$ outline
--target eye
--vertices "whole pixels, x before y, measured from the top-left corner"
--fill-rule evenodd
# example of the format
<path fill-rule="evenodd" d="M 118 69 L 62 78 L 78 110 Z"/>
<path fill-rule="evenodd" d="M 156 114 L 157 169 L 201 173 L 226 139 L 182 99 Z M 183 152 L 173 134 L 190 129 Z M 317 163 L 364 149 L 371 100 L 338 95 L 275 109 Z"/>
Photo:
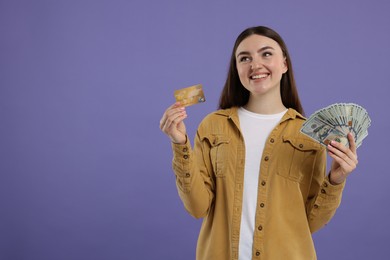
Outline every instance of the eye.
<path fill-rule="evenodd" d="M 263 55 L 263 57 L 268 57 L 272 56 L 272 53 L 270 52 L 264 52 Z"/>
<path fill-rule="evenodd" d="M 239 62 L 245 62 L 243 63 L 247 62 L 250 62 L 251 60 L 251 58 L 247 56 L 243 56 L 239 58 Z"/>

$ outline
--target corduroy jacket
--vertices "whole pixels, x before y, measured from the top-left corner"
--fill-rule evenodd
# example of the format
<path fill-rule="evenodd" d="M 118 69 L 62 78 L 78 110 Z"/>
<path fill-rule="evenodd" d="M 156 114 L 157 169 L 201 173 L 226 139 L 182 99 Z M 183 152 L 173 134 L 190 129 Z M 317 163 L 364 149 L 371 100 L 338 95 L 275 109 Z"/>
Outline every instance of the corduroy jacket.
<path fill-rule="evenodd" d="M 326 175 L 326 148 L 299 132 L 305 118 L 293 109 L 289 109 L 267 139 L 260 164 L 257 205 L 255 220 L 256 227 L 254 231 L 252 259 L 283 260 L 308 260 L 317 259 L 311 234 L 321 228 L 330 221 L 340 203 L 344 184 L 332 185 Z M 245 158 L 245 145 L 240 129 L 237 107 L 217 111 L 206 116 L 199 126 L 196 135 L 193 150 L 188 139 L 185 145 L 173 144 L 173 168 L 176 178 L 176 183 L 179 195 L 187 211 L 196 218 L 203 218 L 197 246 L 197 260 L 217 260 L 238 259 L 238 252 L 243 191 L 243 185 Z"/>

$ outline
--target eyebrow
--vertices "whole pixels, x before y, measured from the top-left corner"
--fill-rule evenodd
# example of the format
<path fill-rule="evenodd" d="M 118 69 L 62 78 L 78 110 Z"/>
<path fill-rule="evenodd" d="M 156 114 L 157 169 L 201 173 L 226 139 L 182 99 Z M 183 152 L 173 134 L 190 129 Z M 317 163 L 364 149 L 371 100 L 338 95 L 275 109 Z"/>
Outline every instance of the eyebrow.
<path fill-rule="evenodd" d="M 256 52 L 259 53 L 265 50 L 270 49 L 274 50 L 274 48 L 270 46 L 265 46 L 261 48 Z M 247 51 L 243 51 L 239 53 L 235 56 L 238 57 L 241 55 L 248 55 L 251 53 Z"/>

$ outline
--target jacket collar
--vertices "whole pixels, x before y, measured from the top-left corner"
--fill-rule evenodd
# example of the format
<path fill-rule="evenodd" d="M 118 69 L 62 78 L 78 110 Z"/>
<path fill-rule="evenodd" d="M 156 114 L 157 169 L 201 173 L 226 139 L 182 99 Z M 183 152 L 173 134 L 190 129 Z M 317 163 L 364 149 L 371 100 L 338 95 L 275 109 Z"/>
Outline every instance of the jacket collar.
<path fill-rule="evenodd" d="M 238 111 L 237 113 L 238 107 L 233 107 L 231 108 L 225 109 L 216 111 L 216 114 L 228 117 L 229 119 L 233 119 L 233 121 L 239 120 L 238 119 Z M 289 108 L 283 117 L 281 121 L 282 122 L 290 119 L 294 119 L 298 118 L 306 120 L 304 119 L 307 119 L 294 109 L 293 108 Z"/>

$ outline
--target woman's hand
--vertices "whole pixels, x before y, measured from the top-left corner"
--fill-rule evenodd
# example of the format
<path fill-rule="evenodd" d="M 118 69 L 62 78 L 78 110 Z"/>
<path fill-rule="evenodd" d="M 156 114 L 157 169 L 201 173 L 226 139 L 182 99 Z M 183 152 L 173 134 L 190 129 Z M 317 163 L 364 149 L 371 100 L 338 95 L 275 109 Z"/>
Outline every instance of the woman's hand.
<path fill-rule="evenodd" d="M 349 144 L 349 148 L 340 143 L 333 141 L 327 146 L 330 157 L 333 158 L 330 175 L 329 178 L 331 183 L 336 185 L 342 183 L 347 177 L 356 167 L 358 163 L 356 149 L 356 144 L 353 136 L 350 132 L 348 135 Z"/>
<path fill-rule="evenodd" d="M 167 134 L 173 143 L 182 144 L 186 144 L 186 129 L 185 125 L 183 121 L 187 116 L 185 108 L 178 102 L 169 107 L 164 113 L 160 121 L 160 129 L 166 134 Z"/>

